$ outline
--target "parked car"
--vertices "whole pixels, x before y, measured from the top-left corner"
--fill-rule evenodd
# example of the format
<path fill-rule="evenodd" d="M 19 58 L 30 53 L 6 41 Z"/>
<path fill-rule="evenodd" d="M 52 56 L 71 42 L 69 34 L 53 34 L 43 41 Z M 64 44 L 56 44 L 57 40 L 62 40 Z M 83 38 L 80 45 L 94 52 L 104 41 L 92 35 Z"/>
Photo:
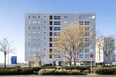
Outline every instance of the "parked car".
<path fill-rule="evenodd" d="M 77 63 L 76 66 L 85 66 L 85 64 L 83 63 Z"/>
<path fill-rule="evenodd" d="M 52 64 L 43 64 L 42 67 L 47 66 L 52 66 Z"/>

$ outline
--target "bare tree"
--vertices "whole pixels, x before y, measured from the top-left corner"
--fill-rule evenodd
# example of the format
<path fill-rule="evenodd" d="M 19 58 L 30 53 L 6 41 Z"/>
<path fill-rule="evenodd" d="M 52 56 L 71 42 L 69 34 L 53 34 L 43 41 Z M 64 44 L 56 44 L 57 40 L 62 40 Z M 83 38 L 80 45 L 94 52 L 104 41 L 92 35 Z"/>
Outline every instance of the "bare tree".
<path fill-rule="evenodd" d="M 35 52 L 35 57 L 34 55 L 35 59 L 35 62 L 39 61 L 41 64 L 43 57 L 46 55 L 42 52 Z"/>
<path fill-rule="evenodd" d="M 90 27 L 83 27 L 77 24 L 73 24 L 69 25 L 63 26 L 61 33 L 60 31 L 60 35 L 59 37 L 55 37 L 57 38 L 57 42 L 55 42 L 56 44 L 56 49 L 61 52 L 58 54 L 62 54 L 63 58 L 64 56 L 69 62 L 71 67 L 72 64 L 72 61 L 74 61 L 74 65 L 76 65 L 76 62 L 79 54 L 82 49 L 88 45 L 92 43 L 93 43 L 94 39 L 95 41 L 94 35 L 95 37 L 95 34 L 90 32 Z"/>
<path fill-rule="evenodd" d="M 6 56 L 7 54 L 12 52 L 13 51 L 15 50 L 11 48 L 11 45 L 9 41 L 5 38 L 6 39 L 1 40 L 0 43 L 0 51 L 4 53 L 4 66 L 6 69 Z"/>
<path fill-rule="evenodd" d="M 108 64 L 108 57 L 112 58 L 113 55 L 116 47 L 115 44 L 115 39 L 113 35 L 111 36 L 105 37 L 104 40 L 104 44 L 103 51 L 106 57 L 107 61 Z"/>

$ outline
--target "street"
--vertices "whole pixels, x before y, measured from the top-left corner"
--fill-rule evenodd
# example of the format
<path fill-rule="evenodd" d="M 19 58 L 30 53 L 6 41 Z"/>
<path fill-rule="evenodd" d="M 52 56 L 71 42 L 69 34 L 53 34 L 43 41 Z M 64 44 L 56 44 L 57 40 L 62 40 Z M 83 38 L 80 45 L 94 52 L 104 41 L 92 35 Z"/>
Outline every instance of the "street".
<path fill-rule="evenodd" d="M 65 76 L 61 75 L 45 75 L 41 76 L 37 75 L 0 75 L 0 77 L 116 77 L 116 75 L 63 75 Z"/>

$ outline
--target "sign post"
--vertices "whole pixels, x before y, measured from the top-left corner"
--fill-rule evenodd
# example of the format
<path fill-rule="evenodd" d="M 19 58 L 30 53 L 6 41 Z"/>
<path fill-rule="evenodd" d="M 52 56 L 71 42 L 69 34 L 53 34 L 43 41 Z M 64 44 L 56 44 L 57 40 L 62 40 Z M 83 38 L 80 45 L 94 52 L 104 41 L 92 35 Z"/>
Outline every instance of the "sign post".
<path fill-rule="evenodd" d="M 89 56 L 91 59 L 91 75 L 92 73 L 92 58 L 95 56 L 91 53 Z"/>

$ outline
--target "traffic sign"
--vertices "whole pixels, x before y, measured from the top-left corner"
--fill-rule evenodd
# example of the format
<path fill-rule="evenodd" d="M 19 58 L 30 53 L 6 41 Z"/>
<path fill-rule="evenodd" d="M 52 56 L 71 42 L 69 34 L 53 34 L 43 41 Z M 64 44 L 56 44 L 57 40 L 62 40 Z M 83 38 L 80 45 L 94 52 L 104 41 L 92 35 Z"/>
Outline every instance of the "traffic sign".
<path fill-rule="evenodd" d="M 13 64 L 17 64 L 17 56 L 11 56 L 11 63 Z"/>
<path fill-rule="evenodd" d="M 92 53 L 88 56 L 91 58 L 95 57 L 94 56 Z"/>

